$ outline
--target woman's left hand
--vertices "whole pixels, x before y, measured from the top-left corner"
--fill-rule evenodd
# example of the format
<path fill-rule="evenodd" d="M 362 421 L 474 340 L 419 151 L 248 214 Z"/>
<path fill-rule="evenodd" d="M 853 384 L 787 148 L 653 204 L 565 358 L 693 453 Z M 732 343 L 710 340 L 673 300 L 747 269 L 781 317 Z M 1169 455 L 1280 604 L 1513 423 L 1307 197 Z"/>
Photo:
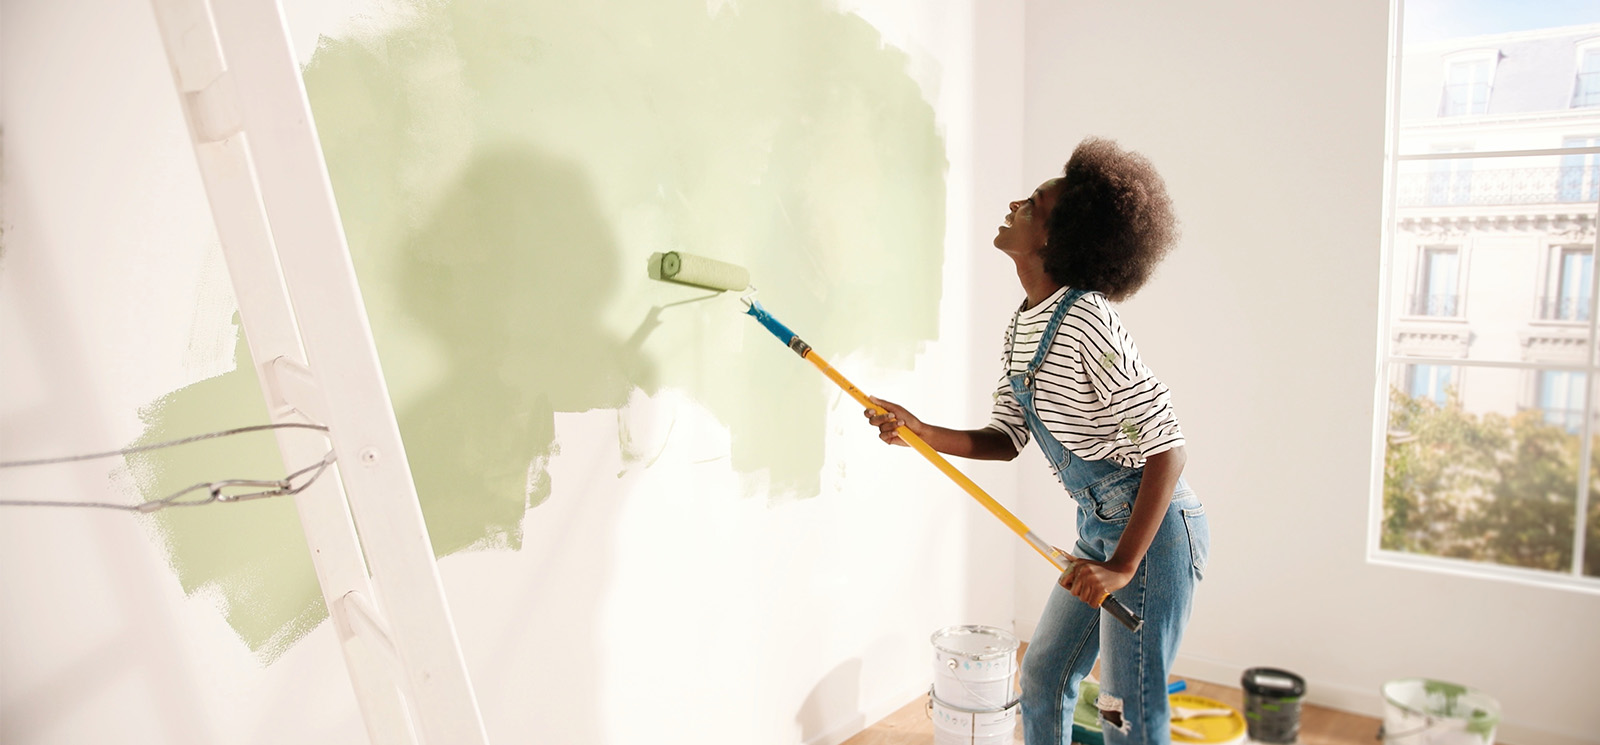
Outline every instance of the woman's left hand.
<path fill-rule="evenodd" d="M 1113 568 L 1110 564 L 1079 558 L 1075 558 L 1071 567 L 1063 573 L 1058 581 L 1061 586 L 1093 607 L 1099 608 L 1106 595 L 1128 585 L 1135 573 L 1131 570 L 1124 571 Z"/>

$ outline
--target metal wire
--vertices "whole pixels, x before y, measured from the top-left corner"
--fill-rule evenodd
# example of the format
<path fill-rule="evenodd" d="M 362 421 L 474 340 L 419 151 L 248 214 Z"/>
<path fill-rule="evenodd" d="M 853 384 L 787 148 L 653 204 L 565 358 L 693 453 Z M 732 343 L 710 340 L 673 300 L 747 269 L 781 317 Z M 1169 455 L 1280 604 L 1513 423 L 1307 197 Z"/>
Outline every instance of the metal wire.
<path fill-rule="evenodd" d="M 320 431 L 328 431 L 326 426 L 317 424 L 286 422 L 261 425 L 253 425 L 188 437 L 165 442 L 127 448 L 119 450 L 54 458 L 19 461 L 0 462 L 0 469 L 56 464 L 119 456 L 184 445 L 200 441 L 259 431 L 292 428 L 310 429 Z"/>
<path fill-rule="evenodd" d="M 160 499 L 134 504 L 24 500 L 0 500 L 0 507 L 62 507 L 107 509 L 149 514 L 169 507 L 191 507 L 223 502 L 234 502 L 298 494 L 316 481 L 337 460 L 331 448 L 320 461 L 295 471 L 278 480 L 230 479 L 197 483 Z M 184 438 L 177 440 L 98 453 L 25 461 L 0 462 L 1 469 L 64 463 L 119 456 L 184 445 L 206 440 L 272 429 L 296 428 L 328 431 L 324 425 L 293 423 L 277 423 L 243 427 Z M 232 494 L 227 490 L 252 488 L 256 490 Z M 196 492 L 204 493 L 202 497 L 185 499 Z"/>

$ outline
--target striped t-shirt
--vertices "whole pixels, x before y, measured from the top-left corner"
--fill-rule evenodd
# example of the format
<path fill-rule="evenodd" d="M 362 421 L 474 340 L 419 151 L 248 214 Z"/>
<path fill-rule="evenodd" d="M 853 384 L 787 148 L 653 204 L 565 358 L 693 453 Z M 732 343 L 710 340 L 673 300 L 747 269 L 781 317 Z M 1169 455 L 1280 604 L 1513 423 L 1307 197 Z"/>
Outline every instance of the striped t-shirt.
<path fill-rule="evenodd" d="M 1088 292 L 1069 308 L 1034 379 L 1036 411 L 1047 428 L 1064 447 L 1083 460 L 1109 460 L 1128 467 L 1141 467 L 1148 457 L 1185 444 L 1167 389 L 1141 360 L 1119 317 L 1102 293 Z M 1033 358 L 1046 325 L 1067 291 L 1064 287 L 1036 307 L 1019 310 L 1007 330 L 1004 369 L 995 397 L 990 427 L 1007 433 L 1019 452 L 1029 440 L 1029 430 L 1006 376 L 1024 373 Z"/>

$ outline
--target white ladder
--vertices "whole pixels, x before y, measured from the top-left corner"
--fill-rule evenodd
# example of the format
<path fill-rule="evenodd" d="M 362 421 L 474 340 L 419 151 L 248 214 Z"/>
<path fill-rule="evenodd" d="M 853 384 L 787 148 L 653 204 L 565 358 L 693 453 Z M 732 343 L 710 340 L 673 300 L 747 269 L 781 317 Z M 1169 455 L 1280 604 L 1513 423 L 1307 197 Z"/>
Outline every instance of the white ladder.
<path fill-rule="evenodd" d="M 237 300 L 246 338 L 273 422 L 310 422 L 325 425 L 338 464 L 294 498 L 321 589 L 337 633 L 369 737 L 375 745 L 486 745 L 487 738 L 446 600 L 372 337 L 282 11 L 277 0 L 152 0 Z M 289 471 L 323 459 L 328 444 L 280 428 L 277 442 Z"/>

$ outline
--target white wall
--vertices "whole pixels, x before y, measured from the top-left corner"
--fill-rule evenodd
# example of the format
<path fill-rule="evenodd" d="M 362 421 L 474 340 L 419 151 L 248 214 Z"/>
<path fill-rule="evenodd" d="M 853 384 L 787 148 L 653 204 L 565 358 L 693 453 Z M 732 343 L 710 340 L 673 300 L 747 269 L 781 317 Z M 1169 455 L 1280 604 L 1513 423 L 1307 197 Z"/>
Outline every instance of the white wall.
<path fill-rule="evenodd" d="M 615 412 L 560 415 L 561 454 L 550 463 L 557 491 L 525 520 L 525 550 L 472 552 L 443 559 L 440 568 L 491 739 L 496 742 L 607 743 L 834 743 L 915 697 L 929 682 L 928 635 L 942 625 L 1011 622 L 1013 539 L 911 452 L 885 450 L 846 399 L 829 413 L 829 467 L 849 474 L 838 491 L 778 506 L 746 493 L 734 474 L 665 454 L 659 466 L 619 481 Z M 215 240 L 150 11 L 146 3 L 7 0 L 0 8 L 0 120 L 4 132 L 0 269 L 0 460 L 114 449 L 140 435 L 139 406 L 221 369 L 232 341 Z M 268 667 L 251 655 L 205 596 L 184 597 L 149 526 L 123 513 L 9 508 L 0 511 L 0 742 L 15 745 L 97 742 L 197 744 L 361 741 L 362 729 L 333 635 L 326 622 Z M 916 404 L 932 418 L 982 418 L 997 344 L 992 337 L 1015 293 L 993 308 L 985 284 L 998 270 L 986 240 L 1020 170 L 1021 3 L 977 14 L 969 1 L 944 4 L 858 3 L 867 17 L 897 18 L 917 57 L 940 81 L 937 104 L 950 150 L 950 221 L 940 342 L 929 345 L 915 374 L 835 362 L 866 389 Z M 112 462 L 0 472 L 0 491 L 6 499 L 130 500 Z M 637 403 L 634 417 L 673 417 L 714 442 L 719 428 L 691 402 L 668 393 Z M 311 1 L 287 3 L 297 42 L 303 46 L 346 19 Z M 1012 469 L 970 469 L 1003 499 L 1015 489 Z"/>
<path fill-rule="evenodd" d="M 1500 738 L 1521 745 L 1600 742 L 1600 711 L 1591 702 L 1600 682 L 1600 596 L 1369 564 L 1366 557 L 1378 328 L 1387 2 L 1287 3 L 1233 0 L 1211 3 L 1027 2 L 1026 154 L 1031 181 L 1050 176 L 1084 135 L 1108 135 L 1149 156 L 1166 177 L 1185 230 L 1179 247 L 1144 291 L 1123 306 L 1123 315 L 1154 370 L 1172 387 L 1189 442 L 1188 476 L 1207 505 L 1213 533 L 1212 558 L 1177 672 L 1230 683 L 1248 666 L 1275 665 L 1305 676 L 1313 702 L 1377 715 L 1382 682 L 1408 676 L 1434 677 L 1480 687 L 1506 708 Z M 1018 625 L 1030 627 L 1050 584 L 1048 568 L 1019 556 Z M 1022 502 L 1029 514 L 1070 508 L 1046 478 L 1028 480 Z"/>

